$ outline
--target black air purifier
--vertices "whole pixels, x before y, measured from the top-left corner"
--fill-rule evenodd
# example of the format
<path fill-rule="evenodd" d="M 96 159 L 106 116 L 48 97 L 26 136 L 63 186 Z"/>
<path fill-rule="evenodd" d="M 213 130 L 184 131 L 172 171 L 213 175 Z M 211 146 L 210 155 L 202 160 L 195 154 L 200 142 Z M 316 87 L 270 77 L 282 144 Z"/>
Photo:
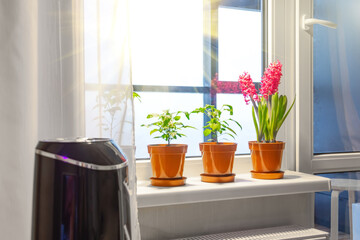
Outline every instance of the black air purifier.
<path fill-rule="evenodd" d="M 106 139 L 89 139 L 84 139 L 40 141 L 36 147 L 35 160 L 34 192 L 32 234 L 32 240 L 131 240 L 130 223 L 130 207 L 128 187 L 128 163 L 126 157 L 112 140 Z"/>

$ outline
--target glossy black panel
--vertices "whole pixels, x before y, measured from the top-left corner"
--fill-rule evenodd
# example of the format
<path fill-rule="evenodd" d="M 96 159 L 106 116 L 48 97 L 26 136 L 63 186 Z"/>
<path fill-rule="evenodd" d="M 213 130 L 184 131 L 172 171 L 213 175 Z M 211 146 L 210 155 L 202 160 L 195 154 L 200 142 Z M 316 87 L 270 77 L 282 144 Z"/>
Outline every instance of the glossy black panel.
<path fill-rule="evenodd" d="M 33 210 L 32 240 L 36 240 L 105 240 L 121 240 L 126 239 L 125 234 L 124 227 L 128 230 L 130 235 L 129 195 L 125 186 L 128 180 L 127 167 L 116 170 L 107 170 L 105 171 L 89 169 L 73 165 L 57 160 L 45 157 L 39 155 L 35 155 L 34 205 Z M 38 144 L 41 146 L 49 146 L 45 149 L 55 149 L 48 144 Z M 56 144 L 56 148 L 68 149 L 70 145 L 63 148 Z M 120 160 L 110 160 L 115 162 Z M 83 157 L 79 155 L 84 162 Z"/>

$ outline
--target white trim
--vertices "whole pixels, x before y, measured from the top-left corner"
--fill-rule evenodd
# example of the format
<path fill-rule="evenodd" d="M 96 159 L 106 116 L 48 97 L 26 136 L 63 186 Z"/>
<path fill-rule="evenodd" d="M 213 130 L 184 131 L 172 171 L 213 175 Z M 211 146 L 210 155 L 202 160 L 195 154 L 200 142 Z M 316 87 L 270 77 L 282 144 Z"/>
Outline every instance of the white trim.
<path fill-rule="evenodd" d="M 296 0 L 296 71 L 296 94 L 297 96 L 296 105 L 296 169 L 299 171 L 310 173 L 312 172 L 311 162 L 313 154 L 313 138 L 312 129 L 313 125 L 312 106 L 312 50 L 312 29 L 304 31 L 301 26 L 301 17 L 305 14 L 312 17 L 312 12 L 313 0 Z"/>
<path fill-rule="evenodd" d="M 314 155 L 313 146 L 313 29 L 311 26 L 305 30 L 302 25 L 304 16 L 311 18 L 313 17 L 313 0 L 296 0 L 296 87 L 297 94 L 296 111 L 296 141 L 297 145 L 296 149 L 297 171 L 312 173 L 337 172 L 348 171 L 360 171 L 360 153 L 350 153 Z"/>
<path fill-rule="evenodd" d="M 272 62 L 278 59 L 283 65 L 283 76 L 279 88 L 279 92 L 287 96 L 290 105 L 295 97 L 295 49 L 295 20 L 293 16 L 295 15 L 295 0 L 268 0 L 268 7 L 269 11 L 268 16 L 268 62 Z M 283 169 L 294 170 L 296 169 L 295 164 L 295 149 L 296 145 L 295 138 L 295 109 L 293 109 L 288 116 L 284 124 L 281 128 L 277 138 L 282 141 L 286 142 L 283 159 Z"/>
<path fill-rule="evenodd" d="M 356 171 L 360 171 L 360 153 L 335 153 L 333 154 L 332 154 L 315 155 L 312 160 L 312 171 L 315 173 L 333 172 Z"/>

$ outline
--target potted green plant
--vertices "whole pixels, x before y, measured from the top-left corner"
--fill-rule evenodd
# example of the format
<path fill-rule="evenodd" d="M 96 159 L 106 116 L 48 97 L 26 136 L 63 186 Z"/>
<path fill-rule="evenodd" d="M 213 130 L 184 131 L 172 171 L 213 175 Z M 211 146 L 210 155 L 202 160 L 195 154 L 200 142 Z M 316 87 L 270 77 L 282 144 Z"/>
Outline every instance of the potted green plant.
<path fill-rule="evenodd" d="M 252 105 L 252 115 L 257 137 L 257 141 L 249 141 L 249 145 L 253 166 L 252 177 L 262 179 L 277 179 L 283 177 L 283 172 L 280 171 L 282 159 L 283 150 L 285 146 L 284 142 L 276 140 L 277 133 L 287 117 L 295 102 L 295 98 L 293 101 L 289 109 L 287 109 L 287 96 L 278 94 L 278 88 L 282 74 L 282 65 L 278 60 L 277 62 L 271 63 L 265 71 L 261 81 L 261 87 L 258 94 L 249 74 L 245 71 L 239 78 L 239 84 L 247 104 L 251 101 Z"/>
<path fill-rule="evenodd" d="M 186 179 L 183 175 L 184 164 L 185 160 L 185 155 L 187 151 L 187 144 L 171 144 L 171 141 L 181 137 L 186 136 L 181 131 L 187 128 L 195 128 L 191 126 L 185 125 L 180 121 L 182 112 L 181 111 L 175 112 L 170 112 L 169 110 L 165 110 L 159 114 L 151 114 L 147 115 L 147 119 L 155 118 L 155 121 L 149 124 L 140 125 L 145 127 L 152 128 L 150 135 L 156 134 L 155 138 L 160 138 L 166 141 L 166 144 L 156 144 L 148 145 L 148 151 L 150 156 L 152 171 L 151 184 L 155 186 L 177 186 L 184 185 Z"/>
<path fill-rule="evenodd" d="M 235 174 L 232 173 L 235 152 L 237 148 L 237 143 L 231 142 L 219 142 L 218 140 L 220 136 L 225 135 L 235 139 L 236 132 L 230 127 L 229 122 L 235 122 L 241 129 L 241 125 L 235 120 L 231 118 L 226 119 L 222 119 L 223 113 L 226 112 L 233 116 L 233 106 L 225 104 L 219 109 L 212 105 L 208 105 L 196 109 L 191 113 L 202 113 L 209 117 L 209 120 L 204 128 L 204 136 L 211 136 L 210 142 L 206 142 L 200 143 L 200 149 L 202 156 L 204 171 L 201 175 L 202 181 L 209 182 L 229 182 L 234 181 Z"/>

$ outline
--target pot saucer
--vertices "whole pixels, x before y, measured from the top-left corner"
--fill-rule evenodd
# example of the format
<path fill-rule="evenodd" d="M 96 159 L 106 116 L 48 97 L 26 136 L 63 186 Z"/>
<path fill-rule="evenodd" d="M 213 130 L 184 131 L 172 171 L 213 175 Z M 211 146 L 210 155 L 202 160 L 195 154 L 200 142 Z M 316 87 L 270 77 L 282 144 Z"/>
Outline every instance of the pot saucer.
<path fill-rule="evenodd" d="M 151 185 L 156 186 L 165 187 L 169 187 L 180 186 L 185 185 L 186 179 L 186 177 L 176 178 L 156 178 L 152 177 L 150 178 L 151 182 Z"/>
<path fill-rule="evenodd" d="M 233 174 L 216 175 L 212 175 L 203 173 L 204 174 L 200 174 L 201 176 L 201 180 L 202 182 L 215 183 L 221 183 L 234 182 L 235 176 L 234 172 Z"/>
<path fill-rule="evenodd" d="M 269 172 L 259 172 L 251 171 L 251 174 L 252 178 L 259 179 L 265 179 L 269 180 L 274 179 L 282 179 L 284 175 L 284 173 L 283 171 Z"/>

